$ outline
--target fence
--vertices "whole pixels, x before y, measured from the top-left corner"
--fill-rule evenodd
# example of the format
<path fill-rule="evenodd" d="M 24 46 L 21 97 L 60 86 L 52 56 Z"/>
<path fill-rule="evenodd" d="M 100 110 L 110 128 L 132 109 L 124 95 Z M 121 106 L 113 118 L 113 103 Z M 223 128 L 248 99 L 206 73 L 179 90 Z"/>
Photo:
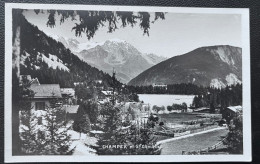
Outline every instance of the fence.
<path fill-rule="evenodd" d="M 185 152 L 187 151 L 182 151 L 182 155 L 196 155 L 209 154 L 219 149 L 227 148 L 226 147 L 226 145 L 224 145 L 225 140 L 226 142 L 227 137 L 224 138 L 224 139 L 219 142 L 215 144 L 210 147 L 205 148 L 197 151 Z M 222 152 L 218 152 L 218 154 L 226 154 L 228 153 Z"/>

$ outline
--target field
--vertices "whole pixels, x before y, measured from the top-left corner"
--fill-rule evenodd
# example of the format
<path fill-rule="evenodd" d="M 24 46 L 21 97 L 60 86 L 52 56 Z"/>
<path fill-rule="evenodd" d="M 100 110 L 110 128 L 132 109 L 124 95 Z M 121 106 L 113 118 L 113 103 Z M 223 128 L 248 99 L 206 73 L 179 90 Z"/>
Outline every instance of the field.
<path fill-rule="evenodd" d="M 197 151 L 211 146 L 221 141 L 221 136 L 225 136 L 227 134 L 228 130 L 224 129 L 220 130 L 219 130 L 206 133 L 200 134 L 185 138 L 165 143 L 160 146 L 162 146 L 162 150 L 161 154 L 164 155 L 181 155 L 183 150 L 188 152 L 193 151 Z"/>
<path fill-rule="evenodd" d="M 172 103 L 178 104 L 182 104 L 184 102 L 186 103 L 188 107 L 192 104 L 194 96 L 195 95 L 176 95 L 158 94 L 138 94 L 139 98 L 140 101 L 144 101 L 144 103 L 146 103 L 150 104 L 151 107 L 155 105 L 160 106 L 165 106 L 165 109 L 168 106 L 174 104 Z"/>
<path fill-rule="evenodd" d="M 178 124 L 184 121 L 187 121 L 200 119 L 201 118 L 197 117 L 196 118 L 197 114 L 181 113 L 170 113 L 168 114 L 162 114 L 158 115 L 160 119 L 160 121 L 163 121 L 165 123 L 174 123 Z"/>

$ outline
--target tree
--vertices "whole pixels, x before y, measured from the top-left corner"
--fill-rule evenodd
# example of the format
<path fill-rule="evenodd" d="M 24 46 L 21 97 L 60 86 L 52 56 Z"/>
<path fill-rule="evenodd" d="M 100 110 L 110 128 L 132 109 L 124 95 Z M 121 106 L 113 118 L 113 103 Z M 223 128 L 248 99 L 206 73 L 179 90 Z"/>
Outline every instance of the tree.
<path fill-rule="evenodd" d="M 132 12 L 128 12 L 124 11 L 124 12 L 119 11 L 115 12 L 111 11 L 92 11 L 60 10 L 48 10 L 49 18 L 48 16 L 47 26 L 51 27 L 51 28 L 55 27 L 56 23 L 55 14 L 61 15 L 60 23 L 62 23 L 69 18 L 73 21 L 78 14 L 80 22 L 81 23 L 75 23 L 75 26 L 71 29 L 75 31 L 75 35 L 77 36 L 81 36 L 85 33 L 88 39 L 93 38 L 97 30 L 101 27 L 105 26 L 105 23 L 108 23 L 108 32 L 110 33 L 115 31 L 119 27 L 118 22 L 121 22 L 121 27 L 125 27 L 129 25 L 133 27 L 134 26 L 139 22 L 139 25 L 145 34 L 149 35 L 150 21 L 150 13 L 146 12 L 140 12 L 136 13 Z M 160 18 L 161 19 L 165 19 L 164 15 L 166 15 L 164 13 L 160 12 L 155 12 L 155 18 L 153 22 Z M 37 10 L 36 14 L 38 14 L 40 10 Z"/>
<path fill-rule="evenodd" d="M 167 109 L 170 113 L 173 109 L 173 107 L 171 106 L 167 106 Z"/>
<path fill-rule="evenodd" d="M 114 107 L 111 103 L 106 103 L 101 111 L 101 113 L 103 120 L 101 120 L 101 126 L 100 128 L 104 133 L 99 136 L 97 144 L 99 146 L 95 146 L 92 148 L 96 149 L 98 155 L 117 155 L 122 154 L 122 150 L 114 148 L 105 148 L 101 146 L 106 145 L 122 145 L 126 144 L 125 135 L 121 130 L 123 123 L 121 120 L 120 112 L 120 108 L 118 107 Z"/>
<path fill-rule="evenodd" d="M 22 146 L 22 153 L 29 155 L 64 155 L 73 153 L 69 149 L 71 142 L 67 130 L 64 117 L 65 112 L 59 107 L 54 106 L 54 102 L 50 107 L 46 108 L 45 111 L 37 112 L 33 112 L 29 110 L 25 110 L 21 111 L 21 119 L 22 133 L 20 134 L 21 138 Z"/>
<path fill-rule="evenodd" d="M 122 106 L 114 106 L 110 103 L 107 103 L 101 111 L 101 115 L 103 116 L 103 123 L 102 129 L 104 133 L 99 136 L 97 146 L 91 147 L 96 150 L 98 155 L 145 155 L 160 154 L 160 148 L 156 144 L 156 139 L 153 134 L 147 126 L 149 125 L 140 123 L 142 122 L 135 123 L 131 125 L 130 122 L 123 122 L 120 111 Z M 121 145 L 124 147 L 114 147 L 117 145 Z M 142 146 L 147 146 L 145 148 Z"/>
<path fill-rule="evenodd" d="M 129 148 L 124 150 L 125 152 L 122 154 L 127 155 L 160 155 L 161 151 L 160 147 L 161 146 L 156 144 L 157 140 L 152 131 L 145 125 L 140 124 L 142 125 L 138 126 L 134 125 L 130 127 L 128 133 L 127 131 L 126 139 L 128 144 L 127 144 Z"/>
<path fill-rule="evenodd" d="M 62 155 L 69 154 L 73 153 L 69 151 L 69 147 L 71 143 L 70 138 L 68 134 L 67 128 L 65 123 L 66 123 L 64 118 L 65 112 L 59 107 L 51 107 L 46 109 L 46 113 L 42 119 L 46 120 L 46 124 L 43 123 L 44 130 L 45 136 L 43 141 L 45 142 L 44 153 L 45 154 L 52 155 L 50 154 L 57 155 Z"/>
<path fill-rule="evenodd" d="M 73 130 L 74 130 L 80 133 L 80 137 L 81 135 L 81 133 L 88 133 L 91 129 L 89 116 L 86 114 L 81 115 L 77 114 L 78 118 L 77 116 L 76 119 L 74 121 L 73 126 Z"/>
<path fill-rule="evenodd" d="M 155 116 L 151 113 L 148 119 L 147 123 L 147 127 L 150 128 L 154 128 L 155 124 L 158 122 L 159 118 L 157 117 L 153 117 Z"/>
<path fill-rule="evenodd" d="M 241 113 L 232 119 L 231 122 L 229 126 L 229 132 L 227 136 L 226 142 L 225 143 L 228 147 L 228 151 L 232 154 L 243 154 L 243 122 L 242 124 L 243 118 Z"/>
<path fill-rule="evenodd" d="M 84 104 L 81 104 L 77 112 L 76 117 L 73 124 L 73 128 L 74 130 L 79 132 L 81 136 L 81 133 L 88 133 L 91 129 L 90 123 L 91 125 L 91 120 L 89 116 L 90 115 L 88 114 L 92 112 L 88 112 L 89 108 L 89 104 L 82 103 Z M 93 118 L 91 119 L 95 119 L 97 118 Z"/>

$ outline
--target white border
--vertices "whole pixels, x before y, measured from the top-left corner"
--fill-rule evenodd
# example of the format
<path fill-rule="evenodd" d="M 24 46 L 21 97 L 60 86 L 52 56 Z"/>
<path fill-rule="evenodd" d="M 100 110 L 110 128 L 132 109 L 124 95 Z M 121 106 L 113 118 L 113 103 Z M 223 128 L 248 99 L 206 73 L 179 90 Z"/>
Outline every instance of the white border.
<path fill-rule="evenodd" d="M 154 7 L 132 6 L 115 6 L 93 5 L 50 4 L 38 4 L 16 3 L 6 3 L 5 6 L 5 76 L 5 162 L 95 162 L 145 162 L 185 162 L 198 161 L 202 162 L 207 161 L 252 161 L 251 123 L 251 93 L 250 64 L 249 34 L 249 9 L 221 8 L 199 8 L 177 7 Z M 163 155 L 155 156 L 149 155 L 143 156 L 139 155 L 119 156 L 45 156 L 12 156 L 11 150 L 12 146 L 11 123 L 11 98 L 12 76 L 11 77 L 12 69 L 12 8 L 31 9 L 50 9 L 73 10 L 88 10 L 123 11 L 136 11 L 159 12 L 186 13 L 230 14 L 241 14 L 242 28 L 242 64 L 243 94 L 243 130 L 244 154 L 242 155 L 189 155 Z"/>

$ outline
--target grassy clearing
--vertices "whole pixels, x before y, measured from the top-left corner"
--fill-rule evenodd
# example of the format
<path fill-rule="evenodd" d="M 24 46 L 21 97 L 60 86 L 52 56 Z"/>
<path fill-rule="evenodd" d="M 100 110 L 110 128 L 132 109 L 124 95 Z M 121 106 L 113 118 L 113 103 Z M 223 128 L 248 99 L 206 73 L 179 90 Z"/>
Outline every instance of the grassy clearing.
<path fill-rule="evenodd" d="M 163 144 L 162 145 L 162 150 L 161 154 L 164 155 L 181 155 L 182 153 L 182 151 L 195 151 L 209 147 L 221 141 L 221 136 L 225 136 L 228 132 L 228 130 L 226 129 L 221 129 L 223 130 L 219 130 L 197 135 L 190 137 L 177 140 Z"/>

